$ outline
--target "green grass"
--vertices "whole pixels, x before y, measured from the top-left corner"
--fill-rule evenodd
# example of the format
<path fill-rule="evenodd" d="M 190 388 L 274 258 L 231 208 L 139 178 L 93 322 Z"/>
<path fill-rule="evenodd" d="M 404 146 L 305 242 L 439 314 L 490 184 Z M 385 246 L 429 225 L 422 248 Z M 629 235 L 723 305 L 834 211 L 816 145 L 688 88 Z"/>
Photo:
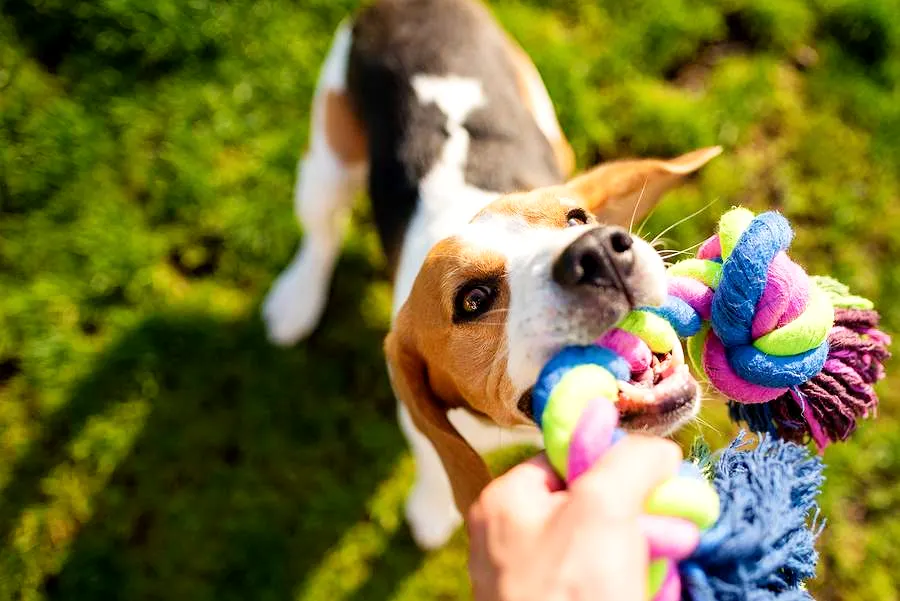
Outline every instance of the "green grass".
<path fill-rule="evenodd" d="M 5 0 L 0 9 L 0 601 L 8 599 L 236 599 L 318 601 L 448 600 L 467 597 L 464 536 L 439 553 L 420 555 L 402 523 L 402 503 L 413 469 L 398 431 L 380 350 L 389 315 L 389 283 L 365 204 L 360 203 L 322 327 L 308 342 L 285 351 L 267 345 L 257 312 L 262 296 L 299 241 L 290 203 L 296 160 L 305 143 L 310 96 L 333 30 L 357 1 L 97 0 Z M 527 0 L 499 0 L 491 6 L 540 67 L 583 167 L 623 155 L 673 154 L 707 144 L 722 143 L 727 151 L 690 184 L 670 195 L 645 229 L 654 234 L 686 213 L 712 203 L 710 209 L 669 233 L 673 246 L 688 247 L 709 232 L 716 215 L 732 204 L 782 209 L 797 226 L 794 254 L 816 272 L 834 274 L 879 303 L 889 332 L 900 328 L 900 28 L 898 0 Z M 820 577 L 813 587 L 819 600 L 896 600 L 900 497 L 900 396 L 889 379 L 878 420 L 864 424 L 852 443 L 828 450 Z M 721 410 L 709 409 L 707 420 L 721 425 Z"/>

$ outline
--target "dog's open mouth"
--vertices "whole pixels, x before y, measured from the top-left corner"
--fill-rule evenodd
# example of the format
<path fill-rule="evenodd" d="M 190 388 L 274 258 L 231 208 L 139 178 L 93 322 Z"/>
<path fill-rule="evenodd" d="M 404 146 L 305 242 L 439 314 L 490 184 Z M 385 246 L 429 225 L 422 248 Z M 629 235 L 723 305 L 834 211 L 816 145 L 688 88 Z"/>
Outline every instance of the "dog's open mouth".
<path fill-rule="evenodd" d="M 616 403 L 620 419 L 620 426 L 628 430 L 646 432 L 658 435 L 666 435 L 676 430 L 694 416 L 699 407 L 700 387 L 691 374 L 685 360 L 681 345 L 677 344 L 668 352 L 652 352 L 641 339 L 635 339 L 636 344 L 643 345 L 642 352 L 636 353 L 630 362 L 632 369 L 629 381 L 618 380 L 619 393 Z M 528 389 L 519 400 L 518 409 L 533 421 L 532 406 L 532 390 Z"/>
<path fill-rule="evenodd" d="M 691 375 L 688 367 L 685 363 L 680 346 L 676 346 L 671 353 L 653 353 L 649 365 L 640 371 L 632 372 L 630 382 L 619 381 L 619 394 L 617 402 L 621 426 L 630 430 L 644 430 L 659 434 L 667 433 L 681 425 L 684 420 L 693 414 L 699 395 L 699 385 Z"/>

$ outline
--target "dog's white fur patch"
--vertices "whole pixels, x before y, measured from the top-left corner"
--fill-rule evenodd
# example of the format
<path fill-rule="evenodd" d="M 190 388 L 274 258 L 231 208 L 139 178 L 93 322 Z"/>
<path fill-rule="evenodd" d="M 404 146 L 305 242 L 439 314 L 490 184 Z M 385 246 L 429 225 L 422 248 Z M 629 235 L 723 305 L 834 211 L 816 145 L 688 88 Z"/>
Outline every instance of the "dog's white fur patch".
<path fill-rule="evenodd" d="M 449 127 L 461 127 L 471 112 L 486 105 L 486 101 L 482 84 L 479 80 L 451 75 L 441 76 L 422 74 L 417 74 L 412 79 L 412 86 L 418 99 L 424 104 L 434 103 L 447 118 Z M 467 155 L 454 153 L 457 160 L 464 163 Z M 451 146 L 453 137 L 452 132 L 447 146 Z M 445 146 L 445 157 L 448 150 Z"/>

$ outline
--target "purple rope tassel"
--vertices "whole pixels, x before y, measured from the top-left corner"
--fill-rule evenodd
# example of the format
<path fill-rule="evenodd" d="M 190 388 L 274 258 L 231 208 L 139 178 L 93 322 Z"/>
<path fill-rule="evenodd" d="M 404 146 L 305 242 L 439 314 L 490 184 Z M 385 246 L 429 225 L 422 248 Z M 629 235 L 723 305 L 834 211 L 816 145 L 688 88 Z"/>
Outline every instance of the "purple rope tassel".
<path fill-rule="evenodd" d="M 784 439 L 802 443 L 812 439 L 820 449 L 833 442 L 846 440 L 855 430 L 859 419 L 868 417 L 876 411 L 878 400 L 873 385 L 884 377 L 884 363 L 890 356 L 888 349 L 891 340 L 888 335 L 877 329 L 880 317 L 877 311 L 835 308 L 835 324 L 829 335 L 829 354 L 822 371 L 811 379 L 770 402 L 753 406 L 732 404 L 731 412 L 733 417 L 745 422 L 756 432 L 775 433 Z"/>

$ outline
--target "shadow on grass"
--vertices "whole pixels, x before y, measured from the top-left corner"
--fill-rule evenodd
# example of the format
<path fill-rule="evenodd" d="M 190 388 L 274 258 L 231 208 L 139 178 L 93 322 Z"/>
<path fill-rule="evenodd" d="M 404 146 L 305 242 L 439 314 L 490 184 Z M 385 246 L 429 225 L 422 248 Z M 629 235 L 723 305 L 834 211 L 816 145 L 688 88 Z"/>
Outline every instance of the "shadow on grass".
<path fill-rule="evenodd" d="M 213 40 L 201 33 L 203 22 L 195 12 L 173 4 L 166 10 L 146 10 L 139 18 L 127 19 L 136 15 L 121 4 L 111 9 L 103 4 L 86 9 L 76 3 L 49 3 L 32 0 L 5 0 L 0 6 L 15 28 L 18 35 L 34 57 L 51 73 L 55 73 L 66 60 L 77 64 L 73 75 L 90 75 L 100 68 L 113 68 L 127 81 L 134 83 L 157 79 L 178 69 L 191 59 L 212 60 L 221 52 Z M 150 37 L 143 27 L 156 32 L 157 47 L 153 53 L 147 48 Z M 165 38 L 167 43 L 159 45 L 159 38 Z"/>
<path fill-rule="evenodd" d="M 134 427 L 132 448 L 116 466 L 107 484 L 90 499 L 93 515 L 76 536 L 61 572 L 44 580 L 43 591 L 48 599 L 279 599 L 289 599 L 351 526 L 368 519 L 366 503 L 380 483 L 390 475 L 404 448 L 380 349 L 384 331 L 366 324 L 360 315 L 358 283 L 369 275 L 362 259 L 343 261 L 341 276 L 336 290 L 321 330 L 305 343 L 287 350 L 270 347 L 258 319 L 231 323 L 204 316 L 163 315 L 150 318 L 127 335 L 98 361 L 98 369 L 77 387 L 69 403 L 55 415 L 39 445 L 16 468 L 0 509 L 0 537 L 5 541 L 25 508 L 45 501 L 40 482 L 55 466 L 70 461 L 67 448 L 95 415 L 108 414 L 116 405 L 136 399 L 147 404 L 148 412 L 142 427 Z M 418 567 L 421 557 L 402 525 L 394 534 L 355 599 L 370 601 L 388 598 L 397 583 Z M 103 447 L 80 461 L 89 469 L 105 460 Z"/>

